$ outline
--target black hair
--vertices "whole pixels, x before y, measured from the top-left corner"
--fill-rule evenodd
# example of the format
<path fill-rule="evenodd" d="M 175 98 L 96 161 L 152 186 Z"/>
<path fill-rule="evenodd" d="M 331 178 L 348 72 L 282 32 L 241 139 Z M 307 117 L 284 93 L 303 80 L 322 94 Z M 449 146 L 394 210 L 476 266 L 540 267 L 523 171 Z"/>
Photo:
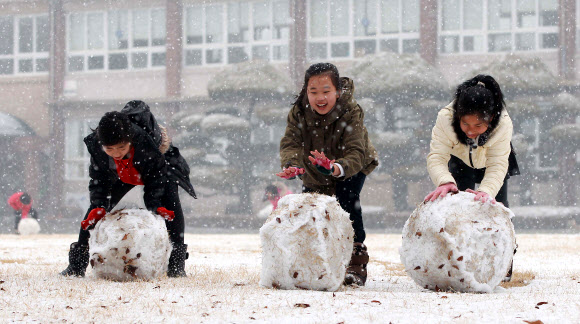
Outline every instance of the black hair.
<path fill-rule="evenodd" d="M 101 119 L 96 130 L 97 138 L 101 145 L 105 146 L 109 146 L 132 141 L 133 133 L 132 124 L 127 115 L 116 111 L 107 112 Z"/>
<path fill-rule="evenodd" d="M 452 126 L 460 142 L 467 145 L 467 135 L 461 130 L 460 123 L 461 118 L 468 115 L 475 115 L 489 123 L 487 133 L 489 133 L 499 124 L 501 113 L 505 106 L 504 97 L 499 85 L 492 76 L 480 74 L 464 82 L 457 87 L 453 104 L 454 112 Z"/>
<path fill-rule="evenodd" d="M 31 203 L 31 198 L 29 194 L 25 192 L 19 198 L 21 203 L 25 205 L 27 205 Z"/>
<path fill-rule="evenodd" d="M 275 195 L 279 195 L 279 191 L 277 187 L 273 184 L 268 184 L 270 185 L 266 186 L 265 191 L 266 195 L 268 193 Z"/>
<path fill-rule="evenodd" d="M 338 70 L 336 66 L 330 63 L 317 63 L 312 65 L 306 70 L 304 79 L 304 83 L 302 88 L 293 105 L 302 105 L 303 101 L 307 94 L 307 88 L 309 80 L 312 76 L 324 75 L 328 75 L 330 78 L 332 83 L 339 92 L 341 88 L 340 80 L 340 76 Z"/>

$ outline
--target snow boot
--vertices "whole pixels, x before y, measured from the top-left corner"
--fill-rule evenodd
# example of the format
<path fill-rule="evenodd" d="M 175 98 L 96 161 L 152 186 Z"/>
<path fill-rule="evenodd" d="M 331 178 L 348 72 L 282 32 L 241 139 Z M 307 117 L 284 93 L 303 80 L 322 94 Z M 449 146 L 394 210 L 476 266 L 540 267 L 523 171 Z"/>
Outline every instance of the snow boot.
<path fill-rule="evenodd" d="M 346 274 L 344 282 L 345 285 L 351 285 L 364 286 L 366 282 L 367 276 L 367 265 L 369 261 L 369 256 L 367 252 L 367 247 L 362 243 L 354 243 L 354 245 L 350 263 L 346 271 Z"/>
<path fill-rule="evenodd" d="M 187 244 L 174 244 L 169 260 L 167 275 L 169 277 L 187 277 L 185 270 L 185 260 L 189 258 L 189 253 L 187 253 Z"/>
<path fill-rule="evenodd" d="M 60 273 L 60 275 L 65 276 L 85 277 L 85 272 L 89 262 L 89 245 L 81 245 L 77 243 L 79 242 L 75 242 L 70 245 L 69 256 L 69 264 L 67 268 Z"/>

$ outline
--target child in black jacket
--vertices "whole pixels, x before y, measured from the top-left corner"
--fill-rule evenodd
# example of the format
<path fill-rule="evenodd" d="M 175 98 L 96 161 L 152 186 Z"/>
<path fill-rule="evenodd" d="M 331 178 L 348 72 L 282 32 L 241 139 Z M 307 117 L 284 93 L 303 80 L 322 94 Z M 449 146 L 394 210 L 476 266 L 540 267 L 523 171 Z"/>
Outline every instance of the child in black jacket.
<path fill-rule="evenodd" d="M 189 167 L 177 149 L 171 145 L 165 130 L 161 127 L 161 132 L 153 136 L 131 121 L 125 112 L 141 108 L 148 113 L 152 121 L 151 129 L 160 129 L 145 103 L 140 101 L 130 101 L 122 112 L 108 112 L 102 117 L 96 130 L 85 138 L 84 141 L 91 156 L 89 190 L 91 204 L 81 224 L 78 241 L 71 244 L 69 255 L 69 265 L 60 275 L 84 277 L 89 258 L 88 240 L 90 235 L 89 231 L 106 213 L 111 211 L 128 191 L 139 184 L 144 186 L 144 201 L 147 209 L 164 217 L 173 247 L 169 261 L 168 277 L 186 277 L 184 266 L 187 258 L 187 247 L 184 243 L 184 218 L 178 193 L 178 184 L 195 198 L 195 193 L 189 179 Z M 154 142 L 156 137 L 159 137 L 158 143 Z"/>

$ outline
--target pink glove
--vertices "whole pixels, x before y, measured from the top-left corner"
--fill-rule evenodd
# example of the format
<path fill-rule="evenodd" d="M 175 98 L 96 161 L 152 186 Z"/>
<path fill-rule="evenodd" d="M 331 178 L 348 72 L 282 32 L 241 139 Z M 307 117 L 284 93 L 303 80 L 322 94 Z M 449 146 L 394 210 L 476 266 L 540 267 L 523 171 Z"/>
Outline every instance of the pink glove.
<path fill-rule="evenodd" d="M 308 157 L 311 163 L 316 167 L 317 171 L 325 175 L 332 175 L 334 172 L 334 165 L 335 160 L 329 160 L 325 155 L 323 152 L 318 152 L 318 150 L 317 150 L 309 152 L 313 155 Z"/>
<path fill-rule="evenodd" d="M 297 176 L 300 176 L 305 173 L 305 172 L 304 168 L 294 167 L 287 167 L 289 168 L 284 168 L 282 172 L 275 174 L 278 176 L 285 179 L 289 180 L 293 179 Z"/>
<path fill-rule="evenodd" d="M 330 160 L 326 157 L 322 158 L 318 157 L 320 158 L 311 159 L 313 165 L 318 166 L 320 166 L 328 170 L 330 170 L 335 160 Z M 315 161 L 312 161 L 313 160 Z"/>
<path fill-rule="evenodd" d="M 490 200 L 492 204 L 496 204 L 496 200 L 490 197 L 489 194 L 481 191 L 475 191 L 471 189 L 467 189 L 466 192 L 472 193 L 475 194 L 474 200 L 477 201 L 481 201 L 479 202 L 484 203 L 488 200 Z"/>
<path fill-rule="evenodd" d="M 439 197 L 443 198 L 448 192 L 452 192 L 456 193 L 459 191 L 457 187 L 454 183 L 448 183 L 441 185 L 438 187 L 432 192 L 425 197 L 424 201 L 434 201 Z"/>

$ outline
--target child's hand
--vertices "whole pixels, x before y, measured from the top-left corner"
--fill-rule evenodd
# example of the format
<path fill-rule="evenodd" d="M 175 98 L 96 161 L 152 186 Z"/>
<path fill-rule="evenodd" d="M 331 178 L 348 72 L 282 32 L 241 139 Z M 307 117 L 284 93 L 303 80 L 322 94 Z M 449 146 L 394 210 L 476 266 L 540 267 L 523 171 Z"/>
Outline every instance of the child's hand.
<path fill-rule="evenodd" d="M 90 211 L 89 214 L 86 219 L 81 222 L 81 227 L 85 230 L 91 229 L 94 228 L 95 224 L 106 215 L 106 211 L 104 208 L 100 207 L 99 208 L 95 208 Z"/>
<path fill-rule="evenodd" d="M 425 197 L 424 201 L 434 201 L 439 197 L 443 198 L 448 192 L 452 192 L 456 193 L 459 191 L 457 187 L 454 183 L 448 183 L 441 185 L 438 187 L 432 192 Z"/>
<path fill-rule="evenodd" d="M 481 201 L 479 202 L 484 203 L 488 200 L 490 200 L 492 204 L 496 204 L 496 200 L 490 197 L 489 194 L 486 193 L 481 191 L 475 191 L 471 189 L 467 189 L 466 192 L 467 192 L 475 194 L 474 200 L 477 201 Z"/>
<path fill-rule="evenodd" d="M 294 167 L 283 168 L 282 172 L 276 173 L 276 176 L 289 180 L 295 179 L 296 176 L 300 176 L 305 173 L 305 172 L 304 168 Z"/>
<path fill-rule="evenodd" d="M 317 170 L 321 173 L 325 175 L 330 175 L 335 173 L 335 169 L 333 163 L 334 165 L 335 160 L 329 160 L 325 155 L 322 151 L 322 153 L 316 150 L 309 152 L 313 155 L 308 157 L 312 164 L 316 166 Z"/>
<path fill-rule="evenodd" d="M 158 215 L 162 216 L 165 219 L 169 221 L 173 221 L 175 215 L 174 211 L 169 210 L 164 207 L 158 207 L 156 211 Z"/>

